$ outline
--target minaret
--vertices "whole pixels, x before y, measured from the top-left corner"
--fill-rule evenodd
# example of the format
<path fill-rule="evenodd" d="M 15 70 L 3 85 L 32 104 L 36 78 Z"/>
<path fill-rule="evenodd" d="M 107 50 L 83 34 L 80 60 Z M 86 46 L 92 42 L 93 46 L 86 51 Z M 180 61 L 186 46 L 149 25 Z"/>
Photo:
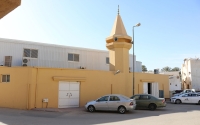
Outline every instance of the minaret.
<path fill-rule="evenodd" d="M 126 30 L 122 21 L 121 17 L 119 13 L 119 5 L 118 7 L 118 13 L 113 26 L 110 36 L 106 38 L 106 46 L 109 50 L 109 55 L 110 67 L 110 71 L 115 71 L 120 70 L 121 73 L 129 73 L 129 51 L 132 46 L 131 40 L 133 39 L 131 37 L 127 35 Z"/>

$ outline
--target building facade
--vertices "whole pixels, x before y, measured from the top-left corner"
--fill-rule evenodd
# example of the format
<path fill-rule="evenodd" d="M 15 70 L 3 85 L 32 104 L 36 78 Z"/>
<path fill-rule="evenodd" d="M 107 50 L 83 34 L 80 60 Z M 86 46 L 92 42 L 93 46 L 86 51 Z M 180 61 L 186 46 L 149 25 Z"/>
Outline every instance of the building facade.
<path fill-rule="evenodd" d="M 169 98 L 169 79 L 167 75 L 155 74 L 150 74 L 139 72 L 130 72 L 130 56 L 129 51 L 132 46 L 131 39 L 127 34 L 120 15 L 118 12 L 111 34 L 106 39 L 106 46 L 110 52 L 103 52 L 98 55 L 99 51 L 93 55 L 84 51 L 79 49 L 62 49 L 60 48 L 53 51 L 49 50 L 50 48 L 42 45 L 41 48 L 33 48 L 38 46 L 31 47 L 26 44 L 22 46 L 15 42 L 15 44 L 1 45 L 0 48 L 0 55 L 3 51 L 1 58 L 5 58 L 4 65 L 0 67 L 0 107 L 5 107 L 22 109 L 43 108 L 57 108 L 80 107 L 84 106 L 86 102 L 96 99 L 106 94 L 122 94 L 130 98 L 133 94 L 148 93 L 158 97 Z M 81 61 L 81 64 L 76 65 L 77 61 Z M 80 66 L 86 68 L 84 69 L 76 68 Z M 15 47 L 19 49 L 20 53 L 16 51 Z M 33 64 L 29 64 L 30 59 Z M 95 58 L 96 54 L 100 57 Z M 106 59 L 109 63 L 110 64 L 106 64 Z M 34 60 L 35 57 L 40 58 Z M 162 90 L 162 94 L 158 93 Z M 12 59 L 12 64 L 9 63 Z M 92 64 L 89 63 L 93 60 Z M 91 68 L 88 64 L 92 65 Z M 55 49 L 58 46 L 54 46 Z M 109 57 L 108 61 L 106 57 Z M 94 59 L 97 59 L 96 63 Z M 25 64 L 27 66 L 21 66 Z M 134 82 L 133 79 L 133 74 L 134 76 Z M 14 47 L 9 47 L 9 45 Z"/>
<path fill-rule="evenodd" d="M 63 68 L 72 68 L 76 69 L 80 68 L 82 69 L 97 70 L 102 70 L 109 71 L 109 53 L 108 51 L 89 49 L 84 48 L 72 47 L 57 45 L 41 43 L 31 42 L 19 40 L 15 40 L 7 39 L 0 38 L 0 46 L 4 46 L 0 50 L 0 65 L 3 66 L 21 66 L 23 65 L 39 67 Z M 135 72 L 141 72 L 142 70 L 142 63 L 138 61 L 135 61 Z M 132 54 L 129 54 L 128 59 L 129 57 L 129 64 L 130 70 L 132 73 L 133 62 L 133 58 Z M 22 60 L 26 61 L 28 62 L 22 62 L 24 61 Z M 136 60 L 136 55 L 135 58 Z"/>
<path fill-rule="evenodd" d="M 159 74 L 165 74 L 169 76 L 169 91 L 181 90 L 181 79 L 179 73 L 181 71 L 173 71 L 169 72 L 162 72 Z"/>
<path fill-rule="evenodd" d="M 154 69 L 154 72 L 146 72 L 144 73 L 156 74 L 160 74 L 167 75 L 169 79 L 169 84 L 168 82 L 169 90 L 169 96 L 171 97 L 175 90 L 181 90 L 182 88 L 181 84 L 180 71 L 176 71 L 164 72 L 159 72 L 159 69 Z M 145 87 L 144 89 L 146 89 Z"/>
<path fill-rule="evenodd" d="M 184 64 L 183 64 L 181 69 L 182 85 L 183 89 L 195 89 L 196 91 L 200 91 L 200 62 L 199 58 L 192 58 L 188 59 L 184 59 Z"/>

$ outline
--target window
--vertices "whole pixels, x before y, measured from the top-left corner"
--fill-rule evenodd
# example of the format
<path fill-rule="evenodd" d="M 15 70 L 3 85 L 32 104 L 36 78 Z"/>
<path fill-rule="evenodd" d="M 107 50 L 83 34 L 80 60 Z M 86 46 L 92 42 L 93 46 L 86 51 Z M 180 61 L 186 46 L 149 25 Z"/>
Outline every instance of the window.
<path fill-rule="evenodd" d="M 115 96 L 110 96 L 110 100 L 108 101 L 120 101 L 119 97 Z"/>
<path fill-rule="evenodd" d="M 5 64 L 3 65 L 10 67 L 11 67 L 12 61 L 12 56 L 5 56 Z"/>
<path fill-rule="evenodd" d="M 150 96 L 146 95 L 141 95 L 140 98 L 142 100 L 146 100 L 150 99 Z"/>
<path fill-rule="evenodd" d="M 110 96 L 105 96 L 97 100 L 100 102 L 101 101 L 108 101 L 108 97 Z"/>
<path fill-rule="evenodd" d="M 23 57 L 36 58 L 38 58 L 38 50 L 32 49 L 24 49 L 24 53 Z"/>
<path fill-rule="evenodd" d="M 137 100 L 140 98 L 140 95 L 136 95 L 131 98 Z"/>
<path fill-rule="evenodd" d="M 10 82 L 10 75 L 2 75 L 2 82 Z"/>
<path fill-rule="evenodd" d="M 193 98 L 194 97 L 198 96 L 198 94 L 192 94 Z"/>
<path fill-rule="evenodd" d="M 184 95 L 181 96 L 183 97 L 188 97 L 188 94 L 184 94 Z"/>
<path fill-rule="evenodd" d="M 79 54 L 76 54 L 68 53 L 68 61 L 72 61 L 79 62 Z"/>
<path fill-rule="evenodd" d="M 106 64 L 109 64 L 109 57 L 106 57 Z"/>

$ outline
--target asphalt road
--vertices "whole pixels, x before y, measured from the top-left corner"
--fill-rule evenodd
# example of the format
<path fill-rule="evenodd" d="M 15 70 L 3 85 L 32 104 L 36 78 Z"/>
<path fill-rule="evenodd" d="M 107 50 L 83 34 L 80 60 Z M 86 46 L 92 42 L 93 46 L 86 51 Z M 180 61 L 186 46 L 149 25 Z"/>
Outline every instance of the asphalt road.
<path fill-rule="evenodd" d="M 73 111 L 55 112 L 37 111 L 29 110 L 21 110 L 4 108 L 0 108 L 0 125 L 180 125 L 200 125 L 199 114 L 200 116 L 200 105 L 188 104 L 167 104 L 167 108 L 158 109 L 154 111 L 144 110 L 136 110 L 132 112 L 129 112 L 125 114 L 120 114 L 116 112 L 98 112 L 90 113 L 86 111 L 82 108 L 80 108 L 80 110 Z"/>

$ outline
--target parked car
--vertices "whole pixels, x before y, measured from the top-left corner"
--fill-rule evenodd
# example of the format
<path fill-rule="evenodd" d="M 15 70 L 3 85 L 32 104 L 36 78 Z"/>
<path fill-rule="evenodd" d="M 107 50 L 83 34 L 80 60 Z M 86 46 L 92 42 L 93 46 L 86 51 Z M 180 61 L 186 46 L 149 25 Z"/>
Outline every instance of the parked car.
<path fill-rule="evenodd" d="M 181 95 L 185 93 L 195 93 L 195 90 L 193 89 L 186 89 L 182 91 L 182 92 L 174 94 L 173 96 L 177 96 Z"/>
<path fill-rule="evenodd" d="M 137 106 L 135 107 L 138 109 L 143 108 L 147 108 L 151 110 L 155 110 L 157 108 L 166 107 L 166 103 L 164 98 L 158 98 L 149 94 L 136 94 L 138 95 L 133 95 L 133 96 L 129 98 L 137 100 L 136 101 Z"/>
<path fill-rule="evenodd" d="M 191 103 L 200 104 L 200 95 L 197 93 L 185 93 L 183 94 L 182 94 L 178 96 L 171 97 L 171 103 L 179 104 L 182 103 Z"/>
<path fill-rule="evenodd" d="M 134 110 L 136 106 L 136 102 L 135 99 L 131 99 L 123 95 L 115 94 L 109 94 L 111 95 L 106 95 L 102 97 L 99 98 L 99 99 L 92 101 L 86 103 L 85 108 L 90 112 L 94 112 L 96 110 L 113 111 L 117 111 L 122 114 L 123 114 L 127 111 L 129 111 Z"/>

